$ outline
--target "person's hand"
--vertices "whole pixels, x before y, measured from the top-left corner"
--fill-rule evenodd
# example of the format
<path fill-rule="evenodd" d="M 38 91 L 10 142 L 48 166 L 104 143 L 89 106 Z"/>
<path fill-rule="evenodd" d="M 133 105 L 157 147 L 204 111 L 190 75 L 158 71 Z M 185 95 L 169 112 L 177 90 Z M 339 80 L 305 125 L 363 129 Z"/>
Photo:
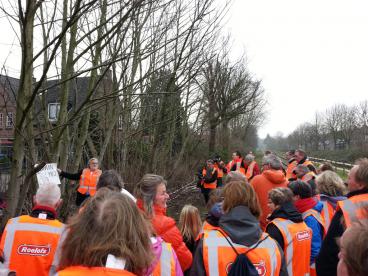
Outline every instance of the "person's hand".
<path fill-rule="evenodd" d="M 62 170 L 58 168 L 57 169 L 58 174 L 61 174 Z"/>

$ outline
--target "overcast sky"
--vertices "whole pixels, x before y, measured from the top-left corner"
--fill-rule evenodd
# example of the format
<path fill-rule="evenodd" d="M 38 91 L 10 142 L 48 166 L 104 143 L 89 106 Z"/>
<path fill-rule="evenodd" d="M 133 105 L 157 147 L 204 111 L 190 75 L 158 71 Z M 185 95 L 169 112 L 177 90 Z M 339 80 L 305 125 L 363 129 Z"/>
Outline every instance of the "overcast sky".
<path fill-rule="evenodd" d="M 368 0 L 310 0 L 306 1 L 294 0 L 234 0 L 226 27 L 233 37 L 235 53 L 240 53 L 245 49 L 250 71 L 263 80 L 263 86 L 266 92 L 268 103 L 267 111 L 268 117 L 259 131 L 259 135 L 263 138 L 269 133 L 273 135 L 279 131 L 286 135 L 295 129 L 299 124 L 312 119 L 316 111 L 324 111 L 329 107 L 337 103 L 356 104 L 368 98 Z"/>

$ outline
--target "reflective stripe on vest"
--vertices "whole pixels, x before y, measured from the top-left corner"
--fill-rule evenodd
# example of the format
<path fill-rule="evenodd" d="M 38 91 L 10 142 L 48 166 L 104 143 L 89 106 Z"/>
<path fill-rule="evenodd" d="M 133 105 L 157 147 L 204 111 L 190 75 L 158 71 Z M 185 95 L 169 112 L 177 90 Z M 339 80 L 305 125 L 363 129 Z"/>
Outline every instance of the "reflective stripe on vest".
<path fill-rule="evenodd" d="M 312 235 L 311 231 L 304 222 L 299 223 L 295 223 L 291 221 L 286 219 L 276 218 L 272 222 L 280 231 L 284 239 L 284 249 L 285 259 L 289 276 L 308 275 L 309 271 L 309 267 L 311 250 L 311 241 Z M 300 256 L 301 251 L 297 250 L 296 251 L 294 256 L 294 243 L 303 243 L 299 245 L 305 246 L 302 248 L 295 248 L 305 250 L 307 247 L 307 254 L 304 253 L 305 260 L 294 259 Z M 297 226 L 300 228 L 291 232 L 290 232 L 289 226 Z M 302 237 L 297 236 L 300 234 Z M 294 267 L 296 271 L 294 271 Z"/>
<path fill-rule="evenodd" d="M 19 221 L 21 217 L 16 217 L 9 222 L 6 227 L 6 233 L 4 233 L 5 237 L 4 246 L 3 250 L 5 255 L 5 267 L 9 267 L 12 255 L 12 251 L 14 244 L 15 235 L 17 231 L 27 231 L 43 233 L 54 234 L 61 235 L 65 228 L 64 224 L 58 227 L 49 225 L 33 223 L 29 222 L 21 222 Z M 50 268 L 49 274 L 52 275 L 55 271 L 53 265 L 55 265 L 57 261 L 54 256 Z M 54 254 L 58 250 L 55 248 Z"/>
<path fill-rule="evenodd" d="M 303 220 L 304 220 L 309 216 L 313 216 L 320 224 L 322 228 L 323 232 L 323 238 L 326 233 L 326 229 L 324 220 L 321 214 L 317 211 L 313 209 L 310 209 L 302 213 Z"/>
<path fill-rule="evenodd" d="M 175 275 L 175 272 L 173 275 L 172 272 L 174 269 L 175 271 L 173 259 L 172 247 L 170 243 L 163 242 L 162 245 L 162 251 L 160 259 L 161 272 L 161 276 L 166 276 Z"/>
<path fill-rule="evenodd" d="M 326 231 L 328 229 L 331 222 L 331 220 L 334 214 L 334 210 L 332 206 L 327 202 L 329 201 L 321 201 L 323 205 L 322 214 L 322 216 L 324 219 Z"/>
<path fill-rule="evenodd" d="M 345 221 L 346 226 L 349 227 L 352 223 L 353 222 L 357 220 L 368 220 L 367 215 L 363 209 L 368 207 L 368 194 L 360 194 L 362 195 L 353 196 L 345 200 L 341 201 L 338 202 L 338 206 L 342 211 Z"/>
<path fill-rule="evenodd" d="M 207 275 L 211 276 L 222 275 L 226 275 L 226 267 L 224 271 L 219 271 L 219 256 L 218 258 L 219 251 L 219 247 L 225 248 L 229 248 L 232 250 L 231 246 L 225 237 L 218 236 L 219 231 L 209 231 L 207 237 L 205 234 L 204 241 L 204 246 L 208 247 L 208 273 Z M 247 255 L 251 262 L 251 254 L 253 254 L 259 249 L 266 249 L 268 253 L 267 260 L 269 263 L 271 269 L 271 273 L 266 272 L 268 273 L 264 275 L 277 275 L 276 271 L 279 271 L 281 264 L 281 258 L 272 257 L 272 256 L 280 253 L 277 245 L 275 241 L 270 237 L 266 238 L 267 235 L 263 233 L 261 239 L 267 238 L 258 244 L 256 248 Z M 249 249 L 256 245 L 254 245 L 247 247 L 239 244 L 233 243 L 233 246 L 238 249 Z M 236 257 L 235 252 L 231 251 L 234 253 L 234 261 Z"/>

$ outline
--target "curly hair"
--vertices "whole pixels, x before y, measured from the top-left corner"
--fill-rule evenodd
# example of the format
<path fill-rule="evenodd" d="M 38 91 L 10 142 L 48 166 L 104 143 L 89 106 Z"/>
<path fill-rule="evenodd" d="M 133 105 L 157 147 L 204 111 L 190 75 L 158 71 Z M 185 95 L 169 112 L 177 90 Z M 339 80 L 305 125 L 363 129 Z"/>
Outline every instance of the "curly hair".
<path fill-rule="evenodd" d="M 321 174 L 317 176 L 316 181 L 318 193 L 330 196 L 343 196 L 346 192 L 346 188 L 342 179 L 335 172 L 327 170 L 327 171 L 322 172 Z"/>

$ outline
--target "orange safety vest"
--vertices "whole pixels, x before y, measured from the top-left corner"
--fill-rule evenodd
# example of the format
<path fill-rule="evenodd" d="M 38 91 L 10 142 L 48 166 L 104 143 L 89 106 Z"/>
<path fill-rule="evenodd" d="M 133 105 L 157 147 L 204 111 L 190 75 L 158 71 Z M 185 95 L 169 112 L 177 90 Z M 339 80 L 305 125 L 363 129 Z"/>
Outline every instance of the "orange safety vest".
<path fill-rule="evenodd" d="M 120 276 L 118 275 L 127 276 L 133 276 L 137 275 L 125 270 L 115 269 L 103 267 L 93 267 L 75 266 L 71 266 L 59 271 L 54 275 L 57 276 L 98 276 L 102 275 L 111 276 Z"/>
<path fill-rule="evenodd" d="M 296 178 L 295 174 L 293 172 L 297 165 L 297 161 L 296 160 L 292 161 L 292 162 L 288 164 L 286 172 L 286 179 L 288 180 L 292 178 Z"/>
<path fill-rule="evenodd" d="M 217 169 L 218 176 L 216 177 L 221 178 L 223 178 L 224 174 L 223 170 L 220 168 L 219 167 L 217 164 L 217 163 L 214 164 L 216 171 Z"/>
<path fill-rule="evenodd" d="M 302 181 L 307 182 L 315 178 L 316 176 L 314 172 L 311 171 L 307 173 L 301 178 Z"/>
<path fill-rule="evenodd" d="M 325 222 L 325 223 L 326 233 L 328 229 L 331 222 L 332 217 L 334 216 L 335 210 L 331 204 L 327 201 L 323 200 L 321 200 L 322 205 L 323 203 L 323 208 L 321 214 Z"/>
<path fill-rule="evenodd" d="M 313 209 L 310 209 L 302 213 L 303 220 L 309 216 L 313 216 L 320 224 L 323 230 L 323 239 L 326 234 L 326 231 L 325 222 L 321 214 L 317 211 Z M 317 275 L 316 272 L 315 263 L 312 263 L 310 266 L 310 275 L 313 276 Z"/>
<path fill-rule="evenodd" d="M 82 194 L 88 194 L 93 197 L 96 192 L 96 187 L 98 180 L 102 173 L 102 171 L 98 169 L 94 171 L 92 171 L 88 168 L 87 168 L 83 170 L 79 183 L 79 185 L 78 192 Z"/>
<path fill-rule="evenodd" d="M 60 237 L 65 227 L 63 223 L 55 219 L 51 220 L 31 217 L 32 216 L 25 215 L 8 220 L 7 224 L 1 239 L 0 248 L 4 253 L 5 263 L 5 267 L 11 271 L 15 271 L 17 275 L 47 275 L 55 273 L 56 269 L 56 263 L 58 258 L 55 255 L 59 242 Z"/>
<path fill-rule="evenodd" d="M 246 172 L 245 177 L 246 175 L 247 180 L 249 180 L 253 177 L 253 173 L 254 167 L 256 163 L 255 161 L 252 161 L 249 165 Z"/>
<path fill-rule="evenodd" d="M 368 220 L 367 215 L 365 212 L 364 208 L 368 208 L 368 194 L 366 193 L 364 194 L 356 195 L 345 200 L 337 202 L 338 209 L 342 209 L 341 210 L 345 221 L 346 227 L 350 227 L 353 222 L 357 220 Z"/>
<path fill-rule="evenodd" d="M 203 242 L 203 261 L 207 276 L 227 276 L 232 264 L 235 260 L 237 256 L 233 249 L 223 234 L 218 231 L 213 230 L 211 231 L 205 231 Z M 255 246 L 257 247 L 247 253 L 247 257 L 254 265 L 260 275 L 270 276 L 279 275 L 281 267 L 281 254 L 277 242 L 267 235 L 264 232 L 261 237 L 262 241 L 256 246 L 256 244 L 249 247 L 234 243 L 232 243 L 238 253 L 244 253 Z"/>
<path fill-rule="evenodd" d="M 213 181 L 215 182 L 209 183 L 204 183 L 203 181 L 203 187 L 206 189 L 216 189 L 217 187 L 217 180 Z M 204 177 L 207 173 L 207 170 L 204 168 L 202 172 L 202 174 Z M 214 168 L 211 175 L 213 175 L 215 173 L 216 169 L 217 168 Z"/>
<path fill-rule="evenodd" d="M 196 239 L 196 241 L 201 240 L 199 239 L 203 238 L 204 234 L 205 231 L 216 230 L 221 229 L 218 227 L 214 226 L 210 224 L 206 221 L 205 221 L 202 226 L 202 228 Z"/>
<path fill-rule="evenodd" d="M 276 226 L 279 230 L 283 237 L 284 243 L 284 253 L 288 272 L 289 276 L 309 275 L 310 271 L 311 242 L 312 236 L 312 232 L 310 228 L 303 222 L 295 223 L 289 220 L 280 218 L 276 218 L 270 222 Z"/>
<path fill-rule="evenodd" d="M 176 274 L 175 266 L 175 262 L 172 245 L 170 243 L 162 242 L 162 250 L 160 258 L 153 272 L 153 276 L 175 276 Z"/>
<path fill-rule="evenodd" d="M 236 162 L 236 171 L 237 171 L 243 174 L 244 175 L 246 175 L 246 171 L 245 168 L 241 167 L 242 161 L 243 163 L 243 159 L 242 159 L 238 162 Z M 228 165 L 228 171 L 231 171 L 231 169 L 235 163 L 234 164 L 234 160 L 233 160 L 229 162 Z"/>

